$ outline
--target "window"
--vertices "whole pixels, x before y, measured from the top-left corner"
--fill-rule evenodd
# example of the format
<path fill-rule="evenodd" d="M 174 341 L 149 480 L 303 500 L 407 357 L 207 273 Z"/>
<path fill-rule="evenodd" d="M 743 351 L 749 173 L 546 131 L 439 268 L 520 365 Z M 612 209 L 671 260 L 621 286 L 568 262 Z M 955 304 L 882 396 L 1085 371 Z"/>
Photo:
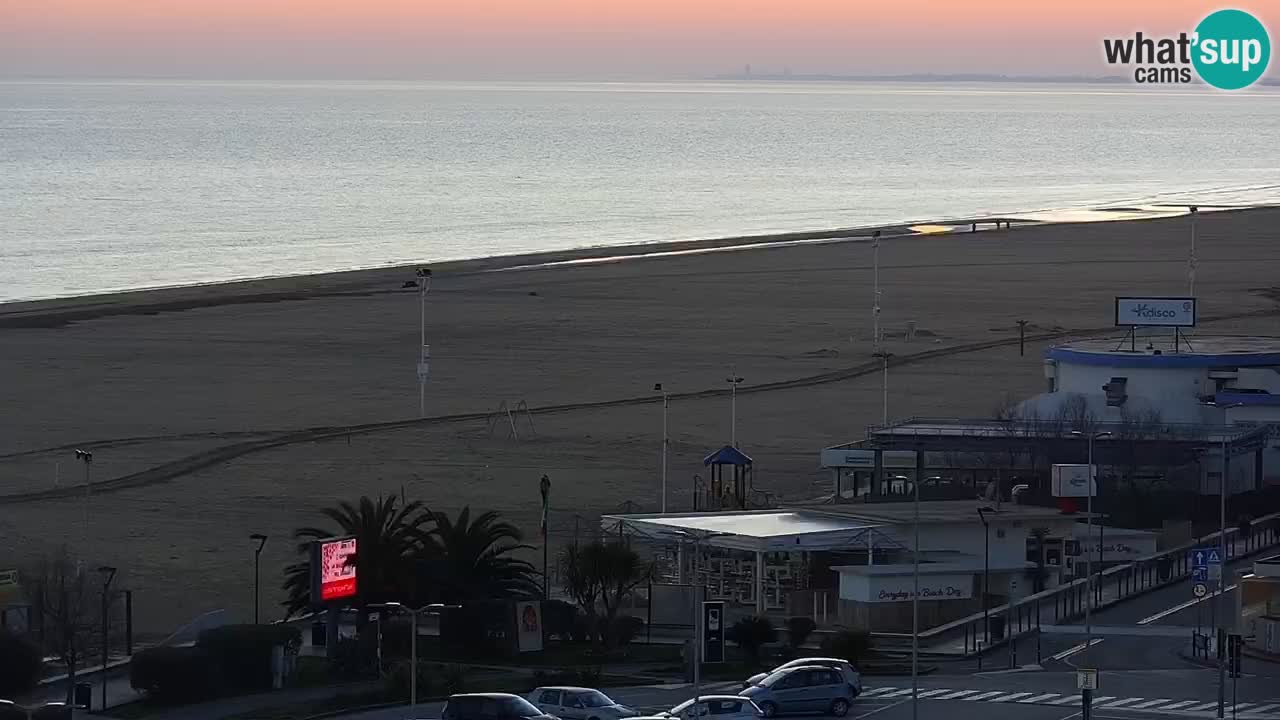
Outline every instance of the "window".
<path fill-rule="evenodd" d="M 546 690 L 541 693 L 538 699 L 538 703 L 546 705 L 560 705 L 560 691 L 554 690 Z"/>
<path fill-rule="evenodd" d="M 741 702 L 724 700 L 708 701 L 709 713 L 712 715 L 737 714 L 741 709 Z"/>
<path fill-rule="evenodd" d="M 812 674 L 811 684 L 820 686 L 825 685 L 832 685 L 838 682 L 833 672 L 829 670 L 825 670 L 821 671 L 814 671 Z"/>

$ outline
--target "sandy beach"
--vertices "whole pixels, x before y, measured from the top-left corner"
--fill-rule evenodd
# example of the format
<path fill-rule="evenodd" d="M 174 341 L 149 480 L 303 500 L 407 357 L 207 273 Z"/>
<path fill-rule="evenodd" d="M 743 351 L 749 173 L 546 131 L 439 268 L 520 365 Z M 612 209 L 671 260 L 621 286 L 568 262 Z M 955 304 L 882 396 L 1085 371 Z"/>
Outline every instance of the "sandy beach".
<path fill-rule="evenodd" d="M 662 408 L 653 383 L 671 390 L 671 507 L 686 508 L 702 456 L 729 441 L 728 367 L 745 378 L 738 399 L 738 444 L 756 460 L 756 487 L 796 501 L 829 491 L 818 461 L 819 448 L 857 439 L 881 417 L 881 374 L 871 371 L 872 244 L 857 240 L 498 271 L 506 267 L 646 251 L 602 250 L 435 266 L 424 331 L 433 355 L 425 421 L 416 421 L 419 306 L 411 269 L 386 269 L 0 306 L 0 543 L 0 569 L 64 542 L 91 562 L 118 566 L 120 586 L 134 588 L 139 633 L 161 634 L 205 611 L 223 608 L 244 619 L 252 609 L 252 532 L 271 536 L 263 558 L 264 606 L 278 600 L 279 568 L 295 559 L 291 530 L 315 522 L 315 509 L 341 499 L 403 491 L 442 510 L 471 505 L 507 512 L 536 541 L 539 476 L 552 478 L 553 544 L 558 546 L 627 503 L 648 511 L 658 507 Z M 1187 217 L 1016 227 L 1010 230 L 894 237 L 881 247 L 882 322 L 890 338 L 889 415 L 988 416 L 1003 397 L 1022 397 L 1042 390 L 1042 349 L 1073 335 L 1107 332 L 1116 294 L 1182 295 L 1186 292 Z M 1280 208 L 1202 213 L 1199 220 L 1197 292 L 1204 333 L 1280 335 Z M 528 403 L 533 418 L 518 418 L 519 440 L 486 418 L 503 404 Z M 92 448 L 94 493 L 86 497 L 74 447 Z M 1017 353 L 1018 319 L 1029 320 L 1026 356 Z M 834 231 L 790 240 L 839 238 Z M 729 239 L 683 247 L 741 244 Z"/>

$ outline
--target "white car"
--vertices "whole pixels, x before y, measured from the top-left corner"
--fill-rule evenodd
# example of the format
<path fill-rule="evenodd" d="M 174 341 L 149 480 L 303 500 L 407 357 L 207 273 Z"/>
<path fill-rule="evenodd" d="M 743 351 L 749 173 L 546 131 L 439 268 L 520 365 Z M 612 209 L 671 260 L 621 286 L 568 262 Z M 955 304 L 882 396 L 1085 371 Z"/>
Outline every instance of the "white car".
<path fill-rule="evenodd" d="M 543 712 L 567 720 L 621 720 L 638 716 L 640 712 L 616 702 L 599 690 L 588 688 L 566 686 L 539 687 L 527 696 L 527 700 L 539 708 Z"/>
<path fill-rule="evenodd" d="M 802 666 L 817 666 L 828 667 L 840 671 L 846 681 L 853 689 L 855 697 L 863 691 L 859 672 L 848 660 L 834 658 L 811 657 L 809 658 L 799 658 L 783 664 L 766 673 L 759 673 L 747 679 L 743 684 L 744 689 L 757 685 L 767 677 L 779 671 Z"/>
<path fill-rule="evenodd" d="M 763 717 L 763 711 L 749 699 L 741 696 L 719 695 L 701 695 L 696 701 L 692 698 L 657 716 L 666 720 L 758 720 Z"/>

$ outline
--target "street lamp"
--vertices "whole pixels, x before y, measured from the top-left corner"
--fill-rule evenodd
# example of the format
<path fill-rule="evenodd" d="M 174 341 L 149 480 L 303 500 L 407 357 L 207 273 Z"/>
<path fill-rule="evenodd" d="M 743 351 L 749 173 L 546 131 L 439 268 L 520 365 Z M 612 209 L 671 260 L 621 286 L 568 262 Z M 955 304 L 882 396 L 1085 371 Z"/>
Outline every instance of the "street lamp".
<path fill-rule="evenodd" d="M 1096 492 L 1097 483 L 1094 465 L 1094 444 L 1097 439 L 1110 437 L 1114 434 L 1109 431 L 1090 433 L 1079 431 L 1070 431 L 1075 437 L 1088 436 L 1088 457 L 1089 479 L 1087 490 L 1086 522 L 1087 526 L 1086 537 L 1088 543 L 1092 543 L 1093 496 Z M 1091 619 L 1091 607 L 1094 601 L 1094 575 L 1090 567 L 1086 584 L 1087 597 L 1085 607 L 1086 641 L 1084 651 L 1086 665 L 1090 664 L 1090 649 L 1093 643 Z M 1086 720 L 1091 719 L 1091 690 L 1082 690 L 1082 717 Z M 1102 544 L 1099 538 L 1098 547 L 1098 561 L 1100 569 L 1102 562 Z"/>
<path fill-rule="evenodd" d="M 654 383 L 654 390 L 662 393 L 663 403 L 663 413 L 662 426 L 663 430 L 662 451 L 661 482 L 661 512 L 665 514 L 667 510 L 667 482 L 668 460 L 668 423 L 669 393 L 665 391 L 661 383 Z"/>
<path fill-rule="evenodd" d="M 1226 514 L 1229 464 L 1228 453 L 1229 442 L 1226 430 L 1227 424 L 1225 411 L 1245 405 L 1243 402 L 1216 406 L 1224 411 L 1223 420 L 1224 430 L 1221 443 L 1220 514 L 1219 552 L 1221 562 L 1216 594 L 1213 599 L 1212 611 L 1216 622 L 1220 616 L 1224 627 L 1215 629 L 1218 636 L 1214 639 L 1221 643 L 1226 643 L 1221 639 L 1226 623 L 1226 609 L 1222 607 L 1222 614 L 1217 613 L 1225 585 L 1224 571 L 1227 560 L 1226 531 Z M 1218 655 L 1218 673 L 1219 677 L 1217 717 L 1223 719 L 1225 711 L 1225 682 L 1226 678 L 1225 651 Z"/>
<path fill-rule="evenodd" d="M 1194 298 L 1197 263 L 1196 249 L 1197 229 L 1198 207 L 1193 205 L 1189 207 L 1190 225 L 1190 251 L 1188 261 L 1188 278 L 1189 288 L 1188 295 Z"/>
<path fill-rule="evenodd" d="M 267 541 L 268 537 L 263 534 L 256 533 L 250 535 L 250 539 L 258 541 L 258 545 L 254 551 L 254 624 L 259 624 L 259 578 L 260 556 Z"/>
<path fill-rule="evenodd" d="M 87 450 L 77 449 L 74 451 L 76 459 L 84 462 L 85 480 L 85 499 L 83 511 L 83 530 L 85 547 L 87 552 L 89 540 L 89 521 L 91 486 L 91 464 L 93 460 L 93 453 Z"/>
<path fill-rule="evenodd" d="M 417 696 L 417 646 L 418 642 L 417 621 L 419 614 L 439 614 L 441 610 L 452 609 L 460 609 L 462 605 L 449 605 L 438 603 L 431 604 L 415 609 L 398 602 L 381 603 L 371 604 L 370 608 L 382 608 L 404 612 L 409 614 L 411 618 L 411 636 L 410 640 L 411 650 L 410 685 L 411 685 L 410 714 L 412 714 L 416 706 Z"/>
<path fill-rule="evenodd" d="M 736 436 L 736 390 L 738 385 L 744 381 L 744 377 L 737 376 L 735 366 L 730 366 L 730 375 L 725 381 L 731 385 L 731 443 L 735 448 L 737 447 Z"/>
<path fill-rule="evenodd" d="M 102 673 L 101 706 L 104 713 L 107 707 L 107 672 L 109 644 L 108 640 L 109 622 L 109 597 L 110 585 L 117 572 L 117 568 L 108 566 L 98 567 L 98 572 L 103 575 L 102 604 Z"/>
<path fill-rule="evenodd" d="M 878 280 L 878 265 L 881 231 L 876 229 L 873 233 L 873 309 L 873 348 L 875 352 L 879 352 L 880 348 L 881 335 L 879 322 L 881 310 L 880 303 L 881 293 Z"/>
<path fill-rule="evenodd" d="M 429 371 L 429 349 L 425 342 L 425 301 L 431 283 L 432 273 L 429 268 L 420 268 L 415 271 L 418 281 L 420 300 L 420 355 L 417 368 L 417 372 L 420 389 L 420 417 L 425 417 L 425 386 Z"/>
<path fill-rule="evenodd" d="M 887 374 L 888 366 L 888 359 L 894 355 L 883 349 L 878 349 L 872 356 L 878 358 L 882 361 L 882 426 L 888 426 L 888 412 L 887 408 L 888 402 L 888 378 Z"/>
<path fill-rule="evenodd" d="M 698 583 L 694 605 L 694 640 L 693 659 L 694 713 L 700 698 L 701 683 L 702 645 L 705 641 L 703 623 L 704 612 L 702 602 L 705 595 L 705 583 Z M 666 532 L 678 539 L 691 542 L 694 550 L 694 579 L 697 583 L 696 572 L 697 564 L 703 542 L 714 538 L 728 536 L 734 534 L 729 532 L 696 531 L 685 529 L 673 528 Z"/>
<path fill-rule="evenodd" d="M 989 630 L 989 523 L 985 513 L 994 513 L 995 509 L 987 506 L 977 508 L 981 521 L 984 527 L 984 571 L 982 587 L 983 588 L 984 648 L 990 644 Z M 983 660 L 981 651 L 978 655 L 979 670 Z"/>

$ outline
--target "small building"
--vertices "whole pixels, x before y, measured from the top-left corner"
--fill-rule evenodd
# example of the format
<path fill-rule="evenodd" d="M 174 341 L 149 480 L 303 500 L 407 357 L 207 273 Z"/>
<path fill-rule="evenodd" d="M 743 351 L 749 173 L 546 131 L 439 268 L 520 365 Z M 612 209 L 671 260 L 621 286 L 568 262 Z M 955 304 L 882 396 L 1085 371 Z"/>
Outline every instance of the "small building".
<path fill-rule="evenodd" d="M 1245 636 L 1247 643 L 1260 651 L 1280 657 L 1280 555 L 1253 562 L 1252 572 L 1244 575 L 1238 580 L 1237 607 L 1238 624 L 1236 630 Z"/>

